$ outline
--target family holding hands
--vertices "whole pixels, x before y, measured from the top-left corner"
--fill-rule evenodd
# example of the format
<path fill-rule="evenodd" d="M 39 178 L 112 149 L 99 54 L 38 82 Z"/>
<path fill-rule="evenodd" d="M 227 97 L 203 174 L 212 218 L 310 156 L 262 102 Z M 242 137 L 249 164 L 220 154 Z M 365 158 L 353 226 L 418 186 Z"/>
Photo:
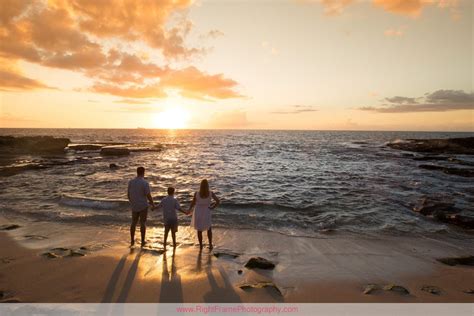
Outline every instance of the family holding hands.
<path fill-rule="evenodd" d="M 174 249 L 176 246 L 176 233 L 178 229 L 178 220 L 177 211 L 180 211 L 187 215 L 192 214 L 191 226 L 197 230 L 200 249 L 203 249 L 202 234 L 203 231 L 207 231 L 209 245 L 209 249 L 213 249 L 212 239 L 211 216 L 211 210 L 219 206 L 220 201 L 216 195 L 209 189 L 209 185 L 206 179 L 202 180 L 199 191 L 194 193 L 193 199 L 188 210 L 184 211 L 181 207 L 179 202 L 174 196 L 175 190 L 172 186 L 167 189 L 168 194 L 157 206 L 152 198 L 149 183 L 144 179 L 145 171 L 144 167 L 137 167 L 137 177 L 129 181 L 128 186 L 127 194 L 132 210 L 132 221 L 130 229 L 131 239 L 131 246 L 134 246 L 136 225 L 140 220 L 141 244 L 142 248 L 146 243 L 145 239 L 146 229 L 146 224 L 149 206 L 151 204 L 151 210 L 157 209 L 163 211 L 164 235 L 164 248 L 166 249 L 168 233 L 171 231 Z"/>

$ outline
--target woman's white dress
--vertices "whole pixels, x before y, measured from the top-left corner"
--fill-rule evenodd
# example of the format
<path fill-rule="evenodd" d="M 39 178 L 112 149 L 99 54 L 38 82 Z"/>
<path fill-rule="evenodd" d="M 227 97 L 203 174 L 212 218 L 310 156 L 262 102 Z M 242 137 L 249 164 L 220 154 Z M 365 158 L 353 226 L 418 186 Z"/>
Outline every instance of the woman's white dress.
<path fill-rule="evenodd" d="M 199 192 L 195 193 L 196 202 L 195 207 L 192 218 L 191 225 L 194 228 L 199 231 L 204 231 L 208 230 L 211 226 L 211 211 L 210 209 L 212 192 L 209 192 L 209 196 L 206 198 L 201 198 Z"/>

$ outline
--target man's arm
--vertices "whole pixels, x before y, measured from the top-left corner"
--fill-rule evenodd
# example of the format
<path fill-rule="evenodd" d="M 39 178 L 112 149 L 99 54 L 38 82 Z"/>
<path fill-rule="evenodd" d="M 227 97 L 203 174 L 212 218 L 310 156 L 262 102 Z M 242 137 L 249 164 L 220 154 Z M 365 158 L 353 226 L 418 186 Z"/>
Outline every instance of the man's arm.
<path fill-rule="evenodd" d="M 130 182 L 128 183 L 127 192 L 127 197 L 130 202 Z"/>
<path fill-rule="evenodd" d="M 155 205 L 153 199 L 151 195 L 151 192 L 150 187 L 148 183 L 146 183 L 146 196 L 149 202 L 152 206 L 154 209 Z"/>
<path fill-rule="evenodd" d="M 155 204 L 151 195 L 151 193 L 148 193 L 147 196 L 147 198 L 149 202 L 152 206 L 154 209 L 155 205 Z"/>

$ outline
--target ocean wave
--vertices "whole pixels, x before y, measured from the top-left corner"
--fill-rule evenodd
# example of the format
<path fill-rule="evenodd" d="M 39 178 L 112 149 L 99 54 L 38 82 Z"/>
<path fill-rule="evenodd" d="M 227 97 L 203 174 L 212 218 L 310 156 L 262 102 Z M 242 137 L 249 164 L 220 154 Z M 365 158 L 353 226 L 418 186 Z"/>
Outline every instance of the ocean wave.
<path fill-rule="evenodd" d="M 67 195 L 62 195 L 59 201 L 60 204 L 68 206 L 83 208 L 95 209 L 102 210 L 123 210 L 129 207 L 129 201 L 125 200 L 116 199 L 118 200 L 109 199 L 95 198 L 90 198 L 81 196 Z"/>

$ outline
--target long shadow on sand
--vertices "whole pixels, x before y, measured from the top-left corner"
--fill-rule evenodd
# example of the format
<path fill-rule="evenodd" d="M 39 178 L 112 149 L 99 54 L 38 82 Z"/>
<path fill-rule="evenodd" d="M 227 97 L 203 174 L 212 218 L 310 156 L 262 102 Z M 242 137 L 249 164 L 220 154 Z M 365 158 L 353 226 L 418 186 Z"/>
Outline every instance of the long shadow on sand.
<path fill-rule="evenodd" d="M 128 257 L 134 253 L 134 250 L 132 249 L 129 254 L 123 255 L 116 267 L 109 281 L 103 297 L 101 303 L 112 303 L 113 297 L 116 290 L 118 282 L 123 271 Z M 123 286 L 116 302 L 125 302 L 132 285 L 138 268 L 138 264 L 141 256 L 141 251 L 135 257 L 133 262 L 129 270 Z"/>
<path fill-rule="evenodd" d="M 161 284 L 159 300 L 160 303 L 183 303 L 183 293 L 180 275 L 177 273 L 177 269 L 175 263 L 175 251 L 173 250 L 171 262 L 171 273 L 168 269 L 168 265 L 166 252 L 163 253 L 163 260 Z"/>
<path fill-rule="evenodd" d="M 207 256 L 207 259 L 205 271 L 211 287 L 210 291 L 204 294 L 203 298 L 205 303 L 217 302 L 236 303 L 240 303 L 241 301 L 240 297 L 235 291 L 233 286 L 229 280 L 223 268 L 221 267 L 217 267 L 222 280 L 223 280 L 223 287 L 220 287 L 213 273 L 212 268 L 212 255 L 210 252 Z M 196 269 L 198 272 L 202 270 L 202 251 L 200 251 L 197 260 L 197 265 Z"/>
<path fill-rule="evenodd" d="M 138 269 L 138 265 L 142 254 L 141 250 L 135 257 L 135 258 L 130 268 L 119 296 L 117 300 L 118 303 L 125 303 L 131 288 L 132 287 L 135 276 Z"/>

